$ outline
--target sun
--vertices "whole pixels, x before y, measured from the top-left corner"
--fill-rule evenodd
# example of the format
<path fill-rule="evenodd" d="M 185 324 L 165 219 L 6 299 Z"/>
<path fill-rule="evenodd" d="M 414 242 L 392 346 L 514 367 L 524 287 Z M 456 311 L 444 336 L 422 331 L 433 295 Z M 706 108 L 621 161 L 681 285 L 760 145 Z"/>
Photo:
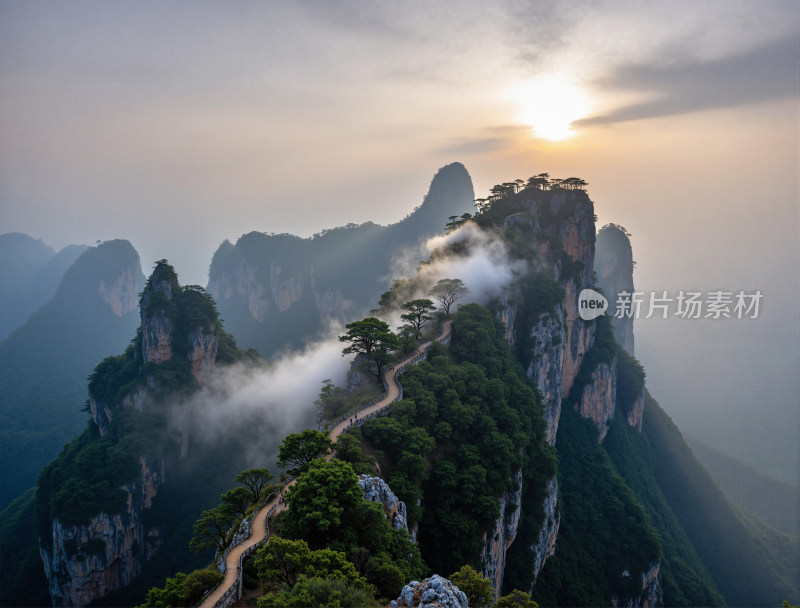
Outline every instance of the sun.
<path fill-rule="evenodd" d="M 519 107 L 518 121 L 531 127 L 535 136 L 549 140 L 563 140 L 573 135 L 570 123 L 588 115 L 592 105 L 588 94 L 566 74 L 556 73 L 541 76 L 529 81 L 523 82 L 511 88 L 510 97 Z"/>

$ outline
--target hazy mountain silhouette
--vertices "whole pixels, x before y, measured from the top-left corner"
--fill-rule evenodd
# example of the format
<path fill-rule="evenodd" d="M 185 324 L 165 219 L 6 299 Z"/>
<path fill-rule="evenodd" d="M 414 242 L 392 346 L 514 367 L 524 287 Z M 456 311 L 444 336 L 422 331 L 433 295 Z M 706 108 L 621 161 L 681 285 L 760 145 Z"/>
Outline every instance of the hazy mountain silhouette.
<path fill-rule="evenodd" d="M 227 327 L 243 348 L 256 348 L 265 358 L 286 345 L 298 347 L 304 339 L 317 335 L 328 319 L 350 320 L 374 306 L 380 294 L 388 288 L 393 259 L 418 249 L 426 239 L 442 230 L 450 217 L 474 210 L 474 194 L 470 176 L 462 164 L 453 162 L 438 171 L 422 204 L 401 221 L 388 227 L 371 223 L 353 224 L 324 231 L 308 239 L 286 234 L 266 234 L 254 232 L 243 235 L 234 245 L 226 241 L 218 248 L 211 263 L 208 290 L 214 297 Z M 421 254 L 413 258 L 420 261 L 426 256 Z"/>
<path fill-rule="evenodd" d="M 4 339 L 15 329 L 24 323 L 28 317 L 48 301 L 54 294 L 66 270 L 88 246 L 82 245 L 71 245 L 64 248 L 57 253 L 41 241 L 20 233 L 7 233 L 0 236 L 0 340 Z"/>
<path fill-rule="evenodd" d="M 98 360 L 123 349 L 138 325 L 136 297 L 144 283 L 138 254 L 128 241 L 116 240 L 85 250 L 65 273 L 54 296 L 0 344 L 0 456 L 3 466 L 0 476 L 0 505 L 4 506 L 34 484 L 40 468 L 57 455 L 63 444 L 76 435 L 85 424 L 86 414 L 81 412 L 86 398 L 86 378 Z"/>

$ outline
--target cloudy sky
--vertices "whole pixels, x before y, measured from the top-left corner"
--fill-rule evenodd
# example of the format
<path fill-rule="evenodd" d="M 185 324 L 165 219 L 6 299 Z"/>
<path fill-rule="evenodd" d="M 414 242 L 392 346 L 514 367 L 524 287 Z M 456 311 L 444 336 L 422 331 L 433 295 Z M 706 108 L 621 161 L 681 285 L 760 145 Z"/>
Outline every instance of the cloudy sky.
<path fill-rule="evenodd" d="M 749 325 L 641 323 L 637 330 L 641 356 L 662 399 L 683 403 L 671 410 L 684 428 L 713 419 L 730 399 L 784 428 L 796 421 L 797 393 L 798 341 L 798 74 L 800 70 L 800 8 L 796 0 L 675 2 L 612 1 L 382 2 L 54 2 L 4 0 L 0 14 L 0 232 L 22 231 L 54 247 L 126 237 L 140 252 L 145 273 L 158 258 L 169 258 L 185 283 L 206 284 L 208 263 L 218 244 L 252 230 L 307 235 L 350 222 L 394 223 L 420 203 L 437 168 L 458 160 L 470 171 L 479 197 L 494 184 L 543 172 L 586 179 L 601 224 L 612 220 L 631 231 L 640 289 L 760 289 L 765 292 L 763 317 Z M 673 388 L 691 374 L 691 391 Z M 696 414 L 697 400 L 714 403 Z"/>

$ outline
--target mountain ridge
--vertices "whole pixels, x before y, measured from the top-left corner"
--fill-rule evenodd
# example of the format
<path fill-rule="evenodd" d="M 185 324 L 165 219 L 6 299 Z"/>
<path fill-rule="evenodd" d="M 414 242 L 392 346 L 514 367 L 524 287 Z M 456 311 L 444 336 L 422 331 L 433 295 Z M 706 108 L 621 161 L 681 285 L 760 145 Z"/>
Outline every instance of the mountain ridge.
<path fill-rule="evenodd" d="M 246 233 L 234 244 L 224 241 L 213 255 L 207 290 L 214 297 L 227 325 L 246 348 L 255 348 L 267 358 L 287 345 L 298 348 L 305 339 L 319 336 L 329 320 L 348 321 L 370 308 L 389 284 L 394 255 L 409 253 L 415 265 L 422 257 L 420 248 L 425 239 L 440 232 L 450 216 L 459 215 L 473 209 L 474 193 L 470 176 L 461 163 L 450 163 L 437 172 L 421 205 L 396 224 L 380 226 L 371 222 L 328 229 L 308 238 L 284 234 Z M 303 326 L 302 334 L 291 328 Z"/>
<path fill-rule="evenodd" d="M 2 423 L 0 454 L 3 464 L 0 484 L 3 507 L 34 484 L 40 469 L 57 454 L 62 445 L 78 434 L 86 419 L 80 410 L 86 398 L 85 380 L 97 360 L 124 347 L 135 330 L 136 318 L 132 307 L 139 290 L 144 283 L 138 254 L 129 242 L 117 239 L 85 250 L 65 272 L 51 300 L 0 343 L 0 419 Z"/>

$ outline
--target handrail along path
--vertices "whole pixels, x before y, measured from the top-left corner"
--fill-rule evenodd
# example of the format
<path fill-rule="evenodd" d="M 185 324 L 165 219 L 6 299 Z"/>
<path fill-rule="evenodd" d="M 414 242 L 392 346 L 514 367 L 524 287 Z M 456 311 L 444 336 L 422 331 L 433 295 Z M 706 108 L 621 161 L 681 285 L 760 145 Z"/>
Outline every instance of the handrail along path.
<path fill-rule="evenodd" d="M 199 608 L 226 608 L 242 597 L 242 569 L 244 560 L 269 539 L 267 520 L 275 513 L 289 508 L 287 503 L 278 501 L 286 489 L 295 483 L 294 477 L 285 483 L 283 489 L 273 499 L 262 506 L 253 516 L 250 536 L 234 546 L 228 548 L 225 557 L 225 578 L 199 604 Z M 328 436 L 334 443 L 344 431 L 357 423 L 350 423 L 350 418 L 357 419 L 359 424 L 368 419 L 388 411 L 393 403 L 402 399 L 402 387 L 397 377 L 407 366 L 415 364 L 425 358 L 434 341 L 449 344 L 452 328 L 452 319 L 443 321 L 440 335 L 419 345 L 415 351 L 405 359 L 384 372 L 384 381 L 385 391 L 383 396 L 358 411 L 338 419 L 329 427 Z M 330 454 L 325 458 L 329 460 L 334 456 Z"/>

